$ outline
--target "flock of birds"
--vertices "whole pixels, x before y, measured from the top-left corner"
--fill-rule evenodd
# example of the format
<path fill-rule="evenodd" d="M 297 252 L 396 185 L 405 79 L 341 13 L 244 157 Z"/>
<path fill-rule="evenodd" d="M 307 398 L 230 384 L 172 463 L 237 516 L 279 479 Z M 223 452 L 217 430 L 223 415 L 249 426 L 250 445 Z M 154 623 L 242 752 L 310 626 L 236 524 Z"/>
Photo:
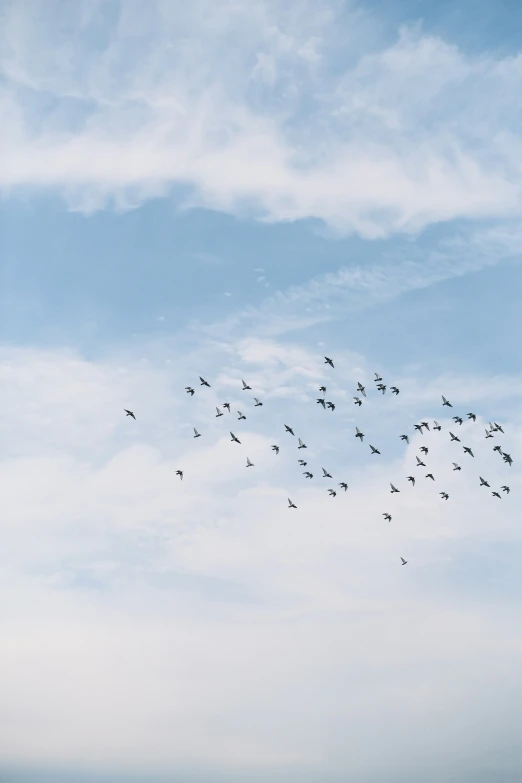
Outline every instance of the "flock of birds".
<path fill-rule="evenodd" d="M 326 400 L 326 387 L 322 386 L 318 388 L 322 396 L 316 400 L 324 409 L 335 410 L 335 403 Z M 493 438 L 496 432 L 504 433 L 502 426 L 491 421 L 485 431 L 485 439 Z M 357 396 L 353 396 L 354 404 L 359 407 L 363 405 L 362 397 L 367 398 L 366 388 L 358 381 Z M 492 449 L 499 454 L 505 463 L 510 466 L 514 463 L 510 454 L 503 451 L 499 444 Z M 379 374 L 375 372 L 376 389 L 385 395 L 387 388 Z M 423 421 L 414 425 L 414 430 L 422 434 L 424 430 L 430 431 L 429 422 Z M 365 434 L 356 426 L 355 436 L 362 444 Z M 487 480 L 479 475 L 480 487 L 492 488 Z M 470 447 L 463 446 L 463 453 L 473 458 L 475 455 Z M 442 394 L 442 407 L 453 408 L 452 404 Z M 416 467 L 427 467 L 425 462 L 416 455 Z M 449 431 L 451 442 L 462 443 L 458 436 Z M 379 449 L 368 443 L 372 455 L 381 455 Z M 230 430 L 231 442 L 242 444 L 238 437 Z M 432 426 L 433 431 L 441 431 L 442 427 L 437 421 L 433 421 Z M 294 429 L 285 423 L 285 432 L 295 437 Z M 462 426 L 464 419 L 459 416 L 453 416 L 456 425 Z M 399 489 L 390 481 L 391 494 L 401 493 Z M 428 447 L 423 445 L 419 449 L 424 458 L 429 452 Z M 307 449 L 306 445 L 299 436 L 297 449 Z M 251 387 L 242 379 L 242 391 L 252 391 Z M 314 474 L 306 469 L 303 473 L 306 479 L 313 479 Z M 195 393 L 195 388 L 188 386 L 184 390 L 192 397 Z M 330 358 L 325 356 L 325 363 L 334 369 L 334 361 Z M 391 522 L 393 516 L 385 511 L 382 515 L 386 521 Z M 200 385 L 210 388 L 210 383 L 200 376 Z M 397 386 L 390 386 L 391 393 L 397 395 L 401 392 Z M 332 475 L 322 467 L 322 477 L 331 479 Z M 510 486 L 504 485 L 499 489 L 506 494 L 510 494 Z M 468 420 L 476 421 L 476 414 L 470 412 L 466 414 Z M 137 419 L 133 411 L 124 409 L 126 416 Z M 343 481 L 337 485 L 346 492 L 348 488 L 347 482 Z M 226 402 L 221 405 L 230 415 L 231 404 Z M 223 410 L 216 406 L 216 418 L 224 416 Z M 415 476 L 411 475 L 406 479 L 414 487 L 416 482 Z M 277 456 L 280 450 L 279 445 L 275 444 L 270 447 Z M 439 494 L 446 502 L 449 498 L 449 494 L 442 490 Z M 298 464 L 305 469 L 308 464 L 304 459 L 298 459 Z M 492 490 L 492 496 L 503 499 L 499 490 Z M 260 407 L 264 404 L 254 396 L 254 407 Z M 409 444 L 409 435 L 403 433 L 399 438 Z M 288 497 L 288 508 L 298 509 L 292 500 Z M 330 487 L 327 491 L 330 496 L 336 497 L 337 491 Z M 254 463 L 246 457 L 246 468 L 255 467 Z M 453 471 L 460 471 L 462 467 L 453 461 Z M 434 473 L 428 472 L 425 478 L 435 481 Z M 238 410 L 238 421 L 245 420 L 246 416 Z M 193 428 L 195 438 L 202 437 L 197 428 Z M 183 480 L 183 471 L 178 469 L 175 474 Z M 401 564 L 405 565 L 409 562 L 401 557 Z"/>

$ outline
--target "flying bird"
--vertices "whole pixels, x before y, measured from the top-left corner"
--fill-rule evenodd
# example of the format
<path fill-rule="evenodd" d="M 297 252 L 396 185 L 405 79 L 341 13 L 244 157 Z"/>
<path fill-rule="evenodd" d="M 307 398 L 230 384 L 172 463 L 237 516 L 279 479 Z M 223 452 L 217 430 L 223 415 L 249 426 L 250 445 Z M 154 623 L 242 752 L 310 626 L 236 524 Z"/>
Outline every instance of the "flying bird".
<path fill-rule="evenodd" d="M 510 490 L 509 486 L 505 485 L 504 484 L 501 488 L 502 490 L 508 494 L 509 494 Z"/>
<path fill-rule="evenodd" d="M 495 422 L 494 421 L 496 431 L 500 431 L 501 433 L 505 434 L 503 429 L 500 425 Z"/>
<path fill-rule="evenodd" d="M 255 406 L 253 407 L 258 407 L 263 405 L 263 403 L 261 401 L 254 397 L 255 402 Z"/>
<path fill-rule="evenodd" d="M 498 446 L 493 447 L 493 450 L 499 452 L 499 454 L 503 455 L 503 453 L 500 445 L 496 445 Z"/>
<path fill-rule="evenodd" d="M 222 407 L 227 409 L 229 413 L 231 412 L 231 408 L 230 403 L 224 403 Z"/>
<path fill-rule="evenodd" d="M 447 500 L 449 497 L 448 493 L 444 492 L 440 492 L 442 493 L 439 493 L 444 500 Z"/>
<path fill-rule="evenodd" d="M 434 482 L 435 479 L 432 473 L 427 473 L 425 477 L 427 478 L 431 478 Z"/>
<path fill-rule="evenodd" d="M 324 409 L 325 407 L 326 409 L 325 400 L 324 398 L 318 398 L 317 401 L 317 403 L 322 405 Z"/>
<path fill-rule="evenodd" d="M 238 420 L 246 419 L 246 417 L 242 412 L 238 411 L 237 410 L 238 416 Z"/>
<path fill-rule="evenodd" d="M 377 387 L 378 389 L 382 391 L 383 395 L 386 391 L 386 385 L 382 384 L 378 384 Z"/>
<path fill-rule="evenodd" d="M 307 471 L 302 474 L 311 480 L 313 478 L 313 474 L 310 472 Z"/>
<path fill-rule="evenodd" d="M 298 439 L 298 444 L 299 442 L 298 448 L 301 449 L 303 448 L 307 448 L 306 443 L 305 445 L 299 437 Z"/>
<path fill-rule="evenodd" d="M 451 439 L 451 441 L 456 441 L 460 442 L 460 439 L 456 436 L 453 433 L 449 432 Z"/>
<path fill-rule="evenodd" d="M 428 422 L 422 421 L 420 426 L 426 428 L 427 431 L 431 430 L 430 429 Z"/>
<path fill-rule="evenodd" d="M 380 451 L 374 447 L 370 444 L 370 447 L 372 451 L 372 454 L 379 454 L 380 456 Z"/>
<path fill-rule="evenodd" d="M 294 432 L 292 428 L 285 424 L 285 430 L 294 436 Z"/>
<path fill-rule="evenodd" d="M 468 418 L 474 421 L 475 423 L 476 419 L 476 415 L 475 414 L 471 412 L 472 413 L 467 413 Z"/>
<path fill-rule="evenodd" d="M 337 493 L 332 489 L 328 489 L 329 494 L 333 497 L 335 497 Z"/>
<path fill-rule="evenodd" d="M 296 508 L 297 510 L 297 506 L 296 505 L 292 503 L 292 502 L 288 497 L 289 508 Z"/>
<path fill-rule="evenodd" d="M 231 432 L 230 433 L 231 437 L 231 441 L 239 444 L 241 443 L 237 437 Z"/>
<path fill-rule="evenodd" d="M 416 424 L 415 426 L 414 424 L 414 429 L 417 430 L 422 433 L 422 424 Z"/>
<path fill-rule="evenodd" d="M 125 409 L 124 408 L 124 412 L 126 413 L 126 416 L 130 416 L 131 417 L 135 420 L 136 420 L 136 418 L 133 412 L 129 410 Z"/>
<path fill-rule="evenodd" d="M 179 475 L 181 481 L 183 478 L 183 471 L 181 470 L 176 470 L 176 475 Z"/>
<path fill-rule="evenodd" d="M 407 480 L 411 482 L 414 487 L 415 484 L 415 478 L 413 476 L 409 476 L 408 475 Z"/>
<path fill-rule="evenodd" d="M 494 491 L 492 493 L 493 497 L 494 496 L 500 499 L 501 499 L 501 495 L 498 492 Z"/>
<path fill-rule="evenodd" d="M 331 474 L 330 474 L 323 468 L 322 467 L 323 473 L 323 477 L 327 477 L 332 478 Z"/>
<path fill-rule="evenodd" d="M 322 386 L 320 388 L 319 386 L 319 391 L 324 394 L 326 394 L 327 389 L 325 388 L 327 387 Z"/>
<path fill-rule="evenodd" d="M 419 450 L 425 454 L 428 454 L 428 447 L 424 446 L 421 446 Z"/>
<path fill-rule="evenodd" d="M 280 450 L 278 445 L 273 445 L 271 446 L 272 450 L 277 454 L 275 455 L 279 454 L 279 450 Z"/>
<path fill-rule="evenodd" d="M 461 417 L 457 416 L 456 416 L 452 418 L 454 419 L 453 420 L 460 425 L 464 424 L 463 423 L 463 419 Z"/>
<path fill-rule="evenodd" d="M 491 431 L 490 431 L 487 429 L 485 429 L 485 438 L 493 438 L 494 436 Z"/>
<path fill-rule="evenodd" d="M 340 482 L 339 485 L 345 491 L 347 491 L 348 487 L 348 484 L 345 482 Z"/>
<path fill-rule="evenodd" d="M 503 460 L 508 464 L 511 466 L 513 462 L 512 458 L 511 457 L 509 454 L 503 453 Z"/>
<path fill-rule="evenodd" d="M 329 364 L 332 368 L 334 368 L 334 364 L 331 358 L 325 357 L 325 363 Z"/>
<path fill-rule="evenodd" d="M 390 514 L 388 513 L 383 513 L 383 517 L 384 517 L 386 521 L 391 522 L 392 518 Z"/>
<path fill-rule="evenodd" d="M 328 408 L 330 408 L 333 412 L 335 409 L 335 404 L 332 402 L 328 402 L 328 400 L 326 404 Z"/>
<path fill-rule="evenodd" d="M 300 459 L 299 458 L 298 463 L 302 466 L 306 466 L 307 464 L 304 460 Z"/>
<path fill-rule="evenodd" d="M 353 397 L 354 401 L 355 401 L 354 404 L 360 406 L 362 405 L 362 401 L 357 397 Z"/>
<path fill-rule="evenodd" d="M 210 389 L 210 384 L 200 376 L 199 375 L 200 383 L 201 381 L 200 385 L 209 387 Z"/>
<path fill-rule="evenodd" d="M 441 394 L 443 402 L 443 406 L 453 407 L 449 401 L 442 395 Z"/>
<path fill-rule="evenodd" d="M 393 387 L 390 387 L 393 394 L 398 395 L 399 393 L 399 389 L 395 386 L 391 386 Z"/>
<path fill-rule="evenodd" d="M 185 387 L 186 392 L 192 396 L 193 396 L 195 392 L 193 388 L 191 387 Z"/>
<path fill-rule="evenodd" d="M 402 565 L 406 565 L 408 561 L 406 560 L 402 557 L 401 558 L 401 563 Z"/>
<path fill-rule="evenodd" d="M 202 435 L 195 429 L 197 428 L 193 428 L 194 432 L 194 438 L 200 437 Z"/>
<path fill-rule="evenodd" d="M 490 488 L 490 486 L 488 482 L 484 479 L 481 477 L 479 477 L 480 481 L 480 486 L 484 486 Z"/>
<path fill-rule="evenodd" d="M 358 429 L 360 428 L 356 427 L 356 433 L 355 437 L 359 438 L 362 443 L 364 436 L 364 434 Z"/>
<path fill-rule="evenodd" d="M 216 417 L 224 416 L 223 415 L 222 410 L 221 412 L 217 406 L 216 408 L 216 412 L 217 410 Z"/>
<path fill-rule="evenodd" d="M 366 397 L 366 393 L 365 389 L 359 381 L 358 383 L 357 390 L 364 396 Z"/>
<path fill-rule="evenodd" d="M 456 471 L 460 471 L 461 469 L 461 468 L 458 464 L 453 462 L 454 467 L 453 470 Z"/>
<path fill-rule="evenodd" d="M 399 493 L 400 491 L 391 483 L 390 482 L 391 492 L 392 493 Z"/>
<path fill-rule="evenodd" d="M 439 423 L 438 425 L 438 422 L 434 421 L 433 425 L 434 423 L 433 429 L 436 430 L 441 431 L 441 427 Z"/>
<path fill-rule="evenodd" d="M 251 387 L 247 384 L 246 384 L 244 380 L 242 380 L 243 389 L 241 390 L 251 390 Z"/>
<path fill-rule="evenodd" d="M 416 457 L 417 463 L 417 467 L 422 466 L 426 466 L 424 462 L 422 462 L 418 456 Z"/>
<path fill-rule="evenodd" d="M 409 439 L 408 435 L 402 435 L 400 436 L 401 440 L 402 440 L 408 443 L 409 443 Z"/>
<path fill-rule="evenodd" d="M 247 460 L 246 467 L 254 466 L 253 462 L 252 464 L 248 457 L 247 456 Z"/>
<path fill-rule="evenodd" d="M 377 373 L 375 373 L 375 382 L 380 382 L 382 381 L 382 377 Z"/>
<path fill-rule="evenodd" d="M 470 456 L 474 457 L 474 455 L 470 447 L 463 447 L 464 452 L 470 454 Z"/>

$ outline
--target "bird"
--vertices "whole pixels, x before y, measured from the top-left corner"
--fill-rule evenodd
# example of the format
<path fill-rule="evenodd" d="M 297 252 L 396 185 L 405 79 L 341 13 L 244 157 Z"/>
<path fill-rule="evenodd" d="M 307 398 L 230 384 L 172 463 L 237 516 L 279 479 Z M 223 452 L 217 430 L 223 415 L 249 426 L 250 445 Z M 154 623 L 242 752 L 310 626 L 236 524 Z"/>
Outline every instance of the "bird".
<path fill-rule="evenodd" d="M 195 392 L 193 388 L 188 386 L 189 387 L 185 387 L 186 392 L 192 396 L 193 396 Z"/>
<path fill-rule="evenodd" d="M 468 418 L 474 421 L 475 423 L 476 419 L 476 415 L 473 413 L 467 413 Z"/>
<path fill-rule="evenodd" d="M 199 377 L 200 381 L 200 385 L 209 387 L 210 389 L 210 384 L 200 376 Z"/>
<path fill-rule="evenodd" d="M 301 439 L 302 438 L 298 438 L 298 444 L 299 442 L 298 449 L 307 448 L 306 443 L 305 445 Z"/>
<path fill-rule="evenodd" d="M 502 490 L 508 494 L 509 494 L 510 490 L 509 486 L 505 485 L 504 484 L 501 488 Z"/>
<path fill-rule="evenodd" d="M 135 420 L 136 420 L 135 414 L 131 411 L 126 409 L 124 409 L 124 411 L 126 414 L 126 416 L 130 416 L 131 417 Z"/>
<path fill-rule="evenodd" d="M 409 439 L 408 435 L 402 435 L 401 434 L 400 439 L 406 442 L 407 443 L 409 443 Z"/>
<path fill-rule="evenodd" d="M 490 488 L 490 486 L 488 482 L 484 479 L 481 477 L 479 477 L 480 481 L 480 486 L 484 486 Z"/>
<path fill-rule="evenodd" d="M 402 557 L 401 558 L 401 563 L 403 566 L 407 564 L 408 561 L 406 560 Z"/>
<path fill-rule="evenodd" d="M 441 394 L 443 402 L 443 406 L 453 407 L 449 401 L 442 395 Z"/>
<path fill-rule="evenodd" d="M 246 417 L 242 412 L 238 411 L 237 410 L 238 416 L 238 420 L 246 419 Z"/>
<path fill-rule="evenodd" d="M 181 470 L 176 470 L 176 475 L 179 475 L 181 481 L 183 478 L 183 471 Z"/>
<path fill-rule="evenodd" d="M 415 484 L 415 478 L 413 476 L 409 476 L 408 475 L 407 480 L 411 482 L 414 487 Z"/>
<path fill-rule="evenodd" d="M 355 401 L 354 404 L 360 406 L 362 405 L 362 401 L 357 397 L 353 397 L 354 401 Z"/>
<path fill-rule="evenodd" d="M 231 412 L 231 408 L 230 403 L 224 403 L 222 407 L 227 409 L 229 413 Z"/>
<path fill-rule="evenodd" d="M 392 518 L 392 516 L 388 513 L 383 513 L 383 517 L 389 522 L 391 522 Z"/>
<path fill-rule="evenodd" d="M 359 438 L 362 443 L 364 436 L 364 434 L 358 429 L 360 428 L 356 427 L 356 433 L 355 437 Z"/>
<path fill-rule="evenodd" d="M 425 454 L 428 454 L 428 447 L 424 446 L 421 446 L 419 450 Z"/>
<path fill-rule="evenodd" d="M 430 429 L 428 422 L 422 421 L 420 426 L 426 428 L 427 431 L 431 430 Z"/>
<path fill-rule="evenodd" d="M 285 430 L 294 436 L 294 432 L 292 428 L 285 424 Z"/>
<path fill-rule="evenodd" d="M 474 455 L 470 447 L 463 447 L 464 452 L 470 454 L 470 456 L 474 457 Z"/>
<path fill-rule="evenodd" d="M 217 406 L 216 408 L 216 412 L 217 410 L 216 417 L 224 416 L 223 415 L 222 410 L 221 412 Z"/>
<path fill-rule="evenodd" d="M 254 466 L 253 462 L 252 464 L 248 457 L 247 456 L 247 460 L 246 467 Z"/>
<path fill-rule="evenodd" d="M 377 373 L 375 373 L 375 382 L 380 382 L 382 381 L 382 377 Z"/>
<path fill-rule="evenodd" d="M 333 497 L 335 497 L 337 493 L 332 489 L 328 489 L 329 494 Z"/>
<path fill-rule="evenodd" d="M 345 491 L 347 491 L 348 487 L 348 484 L 345 482 L 340 482 L 339 485 Z"/>
<path fill-rule="evenodd" d="M 414 424 L 414 429 L 417 430 L 422 433 L 422 425 L 420 424 L 416 424 L 415 426 Z"/>
<path fill-rule="evenodd" d="M 513 461 L 510 455 L 505 453 L 503 455 L 503 460 L 508 464 L 511 466 L 513 462 Z"/>
<path fill-rule="evenodd" d="M 501 495 L 498 492 L 494 491 L 492 493 L 493 497 L 494 496 L 500 499 L 501 499 Z"/>
<path fill-rule="evenodd" d="M 255 402 L 255 406 L 253 407 L 258 407 L 263 405 L 263 403 L 261 401 L 254 397 Z"/>
<path fill-rule="evenodd" d="M 460 442 L 460 439 L 456 436 L 453 433 L 449 432 L 451 439 L 451 441 L 456 441 Z"/>
<path fill-rule="evenodd" d="M 194 438 L 200 437 L 202 435 L 195 429 L 197 428 L 193 428 L 194 430 Z"/>
<path fill-rule="evenodd" d="M 302 466 L 306 466 L 307 464 L 304 460 L 300 459 L 299 458 L 298 463 Z"/>
<path fill-rule="evenodd" d="M 391 492 L 392 493 L 399 493 L 400 491 L 391 483 L 390 482 Z"/>
<path fill-rule="evenodd" d="M 427 478 L 431 478 L 434 482 L 435 479 L 432 473 L 427 473 L 425 477 Z"/>
<path fill-rule="evenodd" d="M 422 462 L 418 456 L 416 457 L 417 463 L 417 467 L 422 466 L 426 466 L 424 462 Z"/>
<path fill-rule="evenodd" d="M 441 427 L 439 423 L 435 421 L 432 423 L 434 424 L 433 429 L 436 430 L 441 431 Z"/>
<path fill-rule="evenodd" d="M 273 445 L 271 446 L 272 450 L 277 454 L 275 455 L 279 454 L 279 446 L 275 445 Z"/>
<path fill-rule="evenodd" d="M 501 433 L 505 434 L 503 429 L 500 425 L 495 422 L 494 421 L 496 431 L 500 431 Z"/>
<path fill-rule="evenodd" d="M 332 368 L 334 368 L 334 364 L 331 358 L 325 356 L 325 363 L 329 364 Z"/>
<path fill-rule="evenodd" d="M 493 438 L 494 436 L 492 432 L 487 429 L 485 429 L 485 438 Z"/>
<path fill-rule="evenodd" d="M 456 471 L 460 471 L 461 469 L 461 468 L 458 464 L 453 462 L 454 467 L 453 470 Z"/>
<path fill-rule="evenodd" d="M 399 393 L 399 391 L 398 387 L 394 386 L 390 387 L 390 388 L 393 394 L 398 395 Z"/>
<path fill-rule="evenodd" d="M 320 388 L 319 386 L 319 391 L 324 394 L 326 394 L 327 389 L 325 388 L 327 387 L 322 386 Z"/>
<path fill-rule="evenodd" d="M 365 389 L 359 381 L 358 383 L 357 390 L 364 396 L 366 397 L 366 393 Z"/>
<path fill-rule="evenodd" d="M 325 400 L 324 398 L 318 398 L 317 401 L 317 403 L 322 405 L 324 409 L 325 407 L 326 409 Z"/>
<path fill-rule="evenodd" d="M 335 409 L 335 404 L 332 402 L 328 402 L 328 400 L 326 404 L 328 408 L 330 408 L 333 412 Z"/>
<path fill-rule="evenodd" d="M 302 474 L 304 475 L 308 478 L 311 479 L 313 478 L 313 474 L 311 472 L 307 471 L 306 471 Z"/>
<path fill-rule="evenodd" d="M 230 433 L 231 437 L 231 441 L 239 444 L 241 443 L 237 437 L 231 432 Z"/>
<path fill-rule="evenodd" d="M 251 390 L 251 388 L 243 379 L 242 381 L 243 389 L 241 390 Z"/>
<path fill-rule="evenodd" d="M 323 468 L 322 467 L 323 473 L 323 477 L 327 477 L 332 478 L 331 474 L 330 474 Z"/>
<path fill-rule="evenodd" d="M 380 456 L 380 451 L 374 447 L 370 444 L 370 447 L 372 451 L 372 454 L 379 454 Z"/>
<path fill-rule="evenodd" d="M 440 492 L 442 493 L 439 493 L 444 500 L 447 500 L 449 497 L 448 493 L 444 492 Z"/>
<path fill-rule="evenodd" d="M 382 384 L 378 384 L 377 387 L 383 394 L 386 392 L 386 385 Z"/>
<path fill-rule="evenodd" d="M 499 452 L 502 456 L 503 454 L 503 453 L 500 445 L 496 445 L 498 446 L 493 447 L 493 450 Z"/>
<path fill-rule="evenodd" d="M 290 498 L 288 498 L 289 508 L 296 508 L 297 510 L 297 506 L 291 502 Z"/>
<path fill-rule="evenodd" d="M 464 424 L 463 423 L 463 419 L 461 417 L 457 416 L 456 416 L 452 418 L 454 419 L 453 420 L 460 425 Z"/>

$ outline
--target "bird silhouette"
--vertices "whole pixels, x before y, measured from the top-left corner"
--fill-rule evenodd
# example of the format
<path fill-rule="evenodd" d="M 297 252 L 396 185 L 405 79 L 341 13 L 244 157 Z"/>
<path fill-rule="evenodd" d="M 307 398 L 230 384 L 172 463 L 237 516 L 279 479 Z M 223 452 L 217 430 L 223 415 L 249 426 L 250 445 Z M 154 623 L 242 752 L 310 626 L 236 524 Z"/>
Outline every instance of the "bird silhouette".
<path fill-rule="evenodd" d="M 398 395 L 399 393 L 399 389 L 395 386 L 390 387 L 390 388 L 393 394 Z"/>
<path fill-rule="evenodd" d="M 403 566 L 407 564 L 409 562 L 402 557 L 401 558 L 401 563 Z"/>
<path fill-rule="evenodd" d="M 399 493 L 400 491 L 391 483 L 390 482 L 391 491 L 392 495 L 394 493 Z"/>
<path fill-rule="evenodd" d="M 185 387 L 186 392 L 192 396 L 193 396 L 195 392 L 193 388 L 191 387 Z"/>
<path fill-rule="evenodd" d="M 321 386 L 320 388 L 319 386 L 319 391 L 325 395 L 327 390 L 325 386 Z"/>
<path fill-rule="evenodd" d="M 223 416 L 222 410 L 221 412 L 217 406 L 216 408 L 216 417 L 220 417 Z"/>
<path fill-rule="evenodd" d="M 246 467 L 254 466 L 254 464 L 250 461 L 248 457 L 247 456 L 247 460 Z"/>
<path fill-rule="evenodd" d="M 200 376 L 199 377 L 200 381 L 200 385 L 205 386 L 210 388 L 210 384 Z"/>
<path fill-rule="evenodd" d="M 414 429 L 422 433 L 422 424 L 415 424 L 414 427 Z"/>
<path fill-rule="evenodd" d="M 359 429 L 360 428 L 356 427 L 356 433 L 355 437 L 360 439 L 361 443 L 363 441 L 364 435 Z"/>
<path fill-rule="evenodd" d="M 332 368 L 334 368 L 334 364 L 331 358 L 325 357 L 325 363 L 329 364 Z"/>
<path fill-rule="evenodd" d="M 313 474 L 310 472 L 306 471 L 302 474 L 304 475 L 308 478 L 311 479 L 313 478 Z"/>
<path fill-rule="evenodd" d="M 294 432 L 292 428 L 285 424 L 285 430 L 290 433 L 290 434 L 294 436 Z"/>
<path fill-rule="evenodd" d="M 428 448 L 425 446 L 421 446 L 419 450 L 425 454 L 428 454 Z"/>
<path fill-rule="evenodd" d="M 297 507 L 288 497 L 289 508 L 293 508 L 297 509 Z"/>
<path fill-rule="evenodd" d="M 230 433 L 231 437 L 231 441 L 239 444 L 241 443 L 239 439 L 231 432 Z"/>
<path fill-rule="evenodd" d="M 505 434 L 503 429 L 500 425 L 495 422 L 494 421 L 496 431 L 500 431 L 501 433 Z"/>
<path fill-rule="evenodd" d="M 433 424 L 434 424 L 433 429 L 436 430 L 441 431 L 442 427 L 441 429 L 440 423 L 439 425 L 438 422 L 434 421 Z"/>
<path fill-rule="evenodd" d="M 322 467 L 323 473 L 323 477 L 327 477 L 332 478 L 331 474 L 330 474 L 323 468 Z"/>
<path fill-rule="evenodd" d="M 242 390 L 251 390 L 251 388 L 243 379 L 242 382 L 242 386 L 243 386 Z"/>
<path fill-rule="evenodd" d="M 358 383 L 357 390 L 364 396 L 366 397 L 366 393 L 365 388 L 359 381 Z"/>
<path fill-rule="evenodd" d="M 344 491 L 347 491 L 348 488 L 348 484 L 345 482 L 340 482 L 339 485 Z"/>
<path fill-rule="evenodd" d="M 509 494 L 510 490 L 509 486 L 505 485 L 504 484 L 501 488 L 502 490 L 508 494 Z"/>
<path fill-rule="evenodd" d="M 451 440 L 452 441 L 456 441 L 460 442 L 460 440 L 457 436 L 450 432 L 449 432 Z"/>
<path fill-rule="evenodd" d="M 333 497 L 335 497 L 337 493 L 332 489 L 328 489 L 328 493 Z"/>
<path fill-rule="evenodd" d="M 176 475 L 179 475 L 181 481 L 183 478 L 183 471 L 181 470 L 176 470 Z"/>
<path fill-rule="evenodd" d="M 298 449 L 307 448 L 306 443 L 305 445 L 301 439 L 302 438 L 298 438 L 298 444 L 299 442 Z"/>
<path fill-rule="evenodd" d="M 246 416 L 240 411 L 237 411 L 238 415 L 238 420 L 246 420 Z"/>
<path fill-rule="evenodd" d="M 493 447 L 493 451 L 497 451 L 498 452 L 502 455 L 503 453 L 500 445 L 496 445 L 498 446 Z"/>
<path fill-rule="evenodd" d="M 202 435 L 195 429 L 197 428 L 193 428 L 194 432 L 194 438 L 200 437 Z"/>
<path fill-rule="evenodd" d="M 442 395 L 443 405 L 444 406 L 453 407 L 449 401 Z"/>
<path fill-rule="evenodd" d="M 492 492 L 492 496 L 494 496 L 500 499 L 501 499 L 501 495 L 498 492 L 494 491 Z"/>
<path fill-rule="evenodd" d="M 326 403 L 327 407 L 334 411 L 336 406 L 335 405 L 333 402 L 328 402 Z"/>
<path fill-rule="evenodd" d="M 421 423 L 421 427 L 424 427 L 428 432 L 430 429 L 428 422 L 422 421 Z"/>
<path fill-rule="evenodd" d="M 493 438 L 494 436 L 492 432 L 490 430 L 486 429 L 485 430 L 485 438 Z"/>
<path fill-rule="evenodd" d="M 322 405 L 324 409 L 325 407 L 326 409 L 325 401 L 326 400 L 322 398 L 318 398 L 317 401 L 317 403 Z"/>
<path fill-rule="evenodd" d="M 427 478 L 431 478 L 434 482 L 435 479 L 432 473 L 427 473 L 425 477 Z"/>
<path fill-rule="evenodd" d="M 503 460 L 508 464 L 511 466 L 513 463 L 513 461 L 510 455 L 506 453 L 503 453 Z"/>
<path fill-rule="evenodd" d="M 449 497 L 448 493 L 444 492 L 440 492 L 442 493 L 439 493 L 444 500 L 447 500 Z"/>
<path fill-rule="evenodd" d="M 224 403 L 222 407 L 228 410 L 229 414 L 231 411 L 231 407 L 230 403 Z"/>
<path fill-rule="evenodd" d="M 407 480 L 411 482 L 414 487 L 415 484 L 415 478 L 413 476 L 409 476 L 408 475 Z"/>
<path fill-rule="evenodd" d="M 263 405 L 263 403 L 258 399 L 254 397 L 255 402 L 255 406 L 253 407 L 258 407 Z"/>
<path fill-rule="evenodd" d="M 299 458 L 298 463 L 302 466 L 306 466 L 307 464 L 304 460 L 300 459 Z"/>
<path fill-rule="evenodd" d="M 474 457 L 474 455 L 470 447 L 463 447 L 464 452 L 469 454 L 470 456 Z"/>
<path fill-rule="evenodd" d="M 401 435 L 400 438 L 407 443 L 409 443 L 409 439 L 408 435 Z"/>
<path fill-rule="evenodd" d="M 480 481 L 480 486 L 484 486 L 489 488 L 490 486 L 488 482 L 484 479 L 481 477 L 479 477 Z"/>
<path fill-rule="evenodd" d="M 461 468 L 458 464 L 453 462 L 454 467 L 453 470 L 456 471 L 460 471 L 461 469 Z"/>
<path fill-rule="evenodd" d="M 271 446 L 272 450 L 276 453 L 277 456 L 279 454 L 279 450 L 280 450 L 278 445 L 273 445 Z"/>
<path fill-rule="evenodd" d="M 371 447 L 372 454 L 379 454 L 380 456 L 380 451 L 376 448 L 370 444 L 370 449 Z"/>
<path fill-rule="evenodd" d="M 388 513 L 383 513 L 383 517 L 384 517 L 386 521 L 391 522 L 392 518 L 392 516 Z"/>
<path fill-rule="evenodd" d="M 357 397 L 353 397 L 354 401 L 355 401 L 354 404 L 360 406 L 362 405 L 362 401 Z"/>
<path fill-rule="evenodd" d="M 383 380 L 381 376 L 377 373 L 375 373 L 375 382 L 381 382 Z"/>
<path fill-rule="evenodd" d="M 464 424 L 463 423 L 463 419 L 461 417 L 457 416 L 456 416 L 452 418 L 454 419 L 453 420 L 460 425 Z"/>
<path fill-rule="evenodd" d="M 131 411 L 126 409 L 124 409 L 124 413 L 125 412 L 127 417 L 129 416 L 136 420 L 135 414 Z"/>
<path fill-rule="evenodd" d="M 386 392 L 386 385 L 382 384 L 378 384 L 377 387 L 383 394 Z"/>
<path fill-rule="evenodd" d="M 426 466 L 424 462 L 417 456 L 416 457 L 417 463 L 417 467 L 422 466 Z"/>
<path fill-rule="evenodd" d="M 476 415 L 473 413 L 467 413 L 468 419 L 473 420 L 475 423 L 476 419 Z"/>

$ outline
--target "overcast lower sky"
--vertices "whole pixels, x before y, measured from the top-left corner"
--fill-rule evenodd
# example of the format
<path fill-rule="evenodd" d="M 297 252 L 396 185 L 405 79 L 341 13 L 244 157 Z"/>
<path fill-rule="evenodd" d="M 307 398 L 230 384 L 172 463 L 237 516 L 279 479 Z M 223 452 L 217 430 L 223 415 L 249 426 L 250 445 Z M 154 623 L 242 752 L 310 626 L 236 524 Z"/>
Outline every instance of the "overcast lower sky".
<path fill-rule="evenodd" d="M 0 0 L 0 499 L 0 778 L 3 783 L 363 783 L 517 783 L 522 779 L 521 480 L 519 457 L 522 438 L 520 348 L 522 160 L 522 4 L 497 0 L 191 0 Z M 436 419 L 442 431 L 414 432 L 413 424 Z M 353 404 L 358 380 L 368 388 L 362 408 Z M 335 412 L 316 404 L 323 383 Z M 497 443 L 514 458 L 510 468 L 492 448 Z M 505 430 L 486 440 L 485 430 L 494 420 Z M 375 371 L 385 378 L 386 395 L 374 390 Z M 427 468 L 414 466 L 422 444 Z M 214 415 L 225 401 L 233 412 Z"/>

